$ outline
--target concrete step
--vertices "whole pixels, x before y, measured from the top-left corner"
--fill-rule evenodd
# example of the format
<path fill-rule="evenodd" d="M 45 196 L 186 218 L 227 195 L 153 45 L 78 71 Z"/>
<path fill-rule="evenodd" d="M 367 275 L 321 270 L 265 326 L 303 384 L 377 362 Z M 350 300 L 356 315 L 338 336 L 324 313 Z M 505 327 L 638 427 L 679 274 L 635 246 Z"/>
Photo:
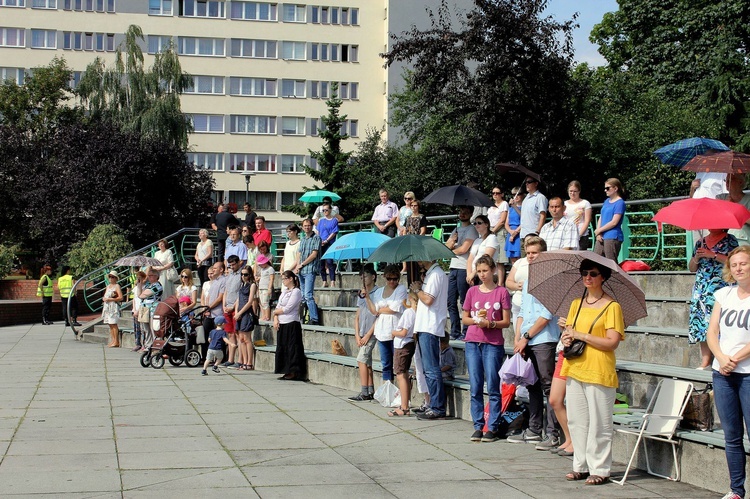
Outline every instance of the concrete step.
<path fill-rule="evenodd" d="M 695 274 L 688 272 L 635 272 L 628 274 L 632 277 L 639 283 L 646 295 L 659 296 L 669 296 L 690 297 L 695 280 Z"/>

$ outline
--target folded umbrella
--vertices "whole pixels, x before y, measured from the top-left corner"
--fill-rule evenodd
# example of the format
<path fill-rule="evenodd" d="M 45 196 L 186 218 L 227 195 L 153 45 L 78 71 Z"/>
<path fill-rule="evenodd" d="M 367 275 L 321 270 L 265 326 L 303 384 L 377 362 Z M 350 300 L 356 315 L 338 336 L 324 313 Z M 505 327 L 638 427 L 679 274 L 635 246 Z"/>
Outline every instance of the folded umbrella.
<path fill-rule="evenodd" d="M 702 155 L 709 151 L 728 151 L 729 149 L 726 145 L 717 140 L 699 137 L 695 137 L 681 140 L 663 147 L 653 152 L 662 163 L 680 167 L 684 166 L 697 155 Z"/>
<path fill-rule="evenodd" d="M 356 232 L 344 235 L 328 248 L 322 259 L 342 260 L 353 259 L 367 259 L 381 244 L 392 239 L 384 234 L 369 232 Z"/>
<path fill-rule="evenodd" d="M 524 359 L 520 353 L 516 353 L 509 359 L 504 362 L 499 372 L 501 383 L 505 383 L 520 386 L 533 385 L 538 379 L 531 361 Z"/>
<path fill-rule="evenodd" d="M 448 205 L 453 206 L 477 206 L 490 207 L 494 205 L 487 195 L 475 189 L 460 185 L 441 187 L 431 193 L 423 199 L 423 203 L 431 203 Z"/>
<path fill-rule="evenodd" d="M 407 235 L 390 239 L 377 248 L 367 259 L 370 262 L 387 262 L 389 263 L 411 261 L 431 261 L 450 258 L 456 255 L 441 242 L 429 236 L 411 235 Z"/>
<path fill-rule="evenodd" d="M 645 294 L 636 281 L 619 267 L 614 261 L 589 251 L 576 251 L 556 250 L 541 253 L 529 266 L 528 285 L 528 292 L 534 296 L 554 315 L 566 317 L 574 299 L 582 296 L 585 288 L 580 273 L 580 265 L 586 259 L 612 269 L 612 276 L 603 283 L 603 290 L 621 305 L 625 325 L 627 326 L 648 315 L 645 300 Z"/>
<path fill-rule="evenodd" d="M 658 211 L 652 220 L 659 223 L 659 231 L 664 223 L 688 230 L 719 229 L 740 229 L 750 217 L 750 211 L 741 204 L 725 200 L 706 198 L 689 198 L 682 200 L 676 201 Z"/>

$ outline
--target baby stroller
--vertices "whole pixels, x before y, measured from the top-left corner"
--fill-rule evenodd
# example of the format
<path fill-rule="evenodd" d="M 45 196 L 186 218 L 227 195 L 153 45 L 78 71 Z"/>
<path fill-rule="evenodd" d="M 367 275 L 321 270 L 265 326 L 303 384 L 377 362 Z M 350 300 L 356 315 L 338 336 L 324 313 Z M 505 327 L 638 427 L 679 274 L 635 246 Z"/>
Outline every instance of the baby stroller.
<path fill-rule="evenodd" d="M 150 366 L 156 369 L 163 368 L 166 357 L 173 366 L 178 366 L 184 364 L 190 367 L 195 367 L 201 364 L 201 354 L 196 345 L 197 329 L 201 324 L 201 317 L 208 307 L 204 306 L 193 308 L 180 316 L 177 298 L 173 296 L 157 304 L 151 322 L 155 338 L 154 342 L 149 350 L 141 355 L 140 362 L 142 367 Z"/>

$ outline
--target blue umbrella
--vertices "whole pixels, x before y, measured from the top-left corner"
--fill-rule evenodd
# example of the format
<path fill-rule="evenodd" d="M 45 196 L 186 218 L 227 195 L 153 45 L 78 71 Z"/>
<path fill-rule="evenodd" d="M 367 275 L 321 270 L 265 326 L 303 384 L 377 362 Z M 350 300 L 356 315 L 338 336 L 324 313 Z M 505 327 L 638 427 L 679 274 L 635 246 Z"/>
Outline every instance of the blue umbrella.
<path fill-rule="evenodd" d="M 305 192 L 299 199 L 299 201 L 308 203 L 313 202 L 322 202 L 324 197 L 330 197 L 333 202 L 337 202 L 342 198 L 334 192 L 323 190 L 314 190 Z"/>
<path fill-rule="evenodd" d="M 338 261 L 350 259 L 366 259 L 382 244 L 391 239 L 387 236 L 382 234 L 370 232 L 354 232 L 343 236 L 328 248 L 322 259 L 330 259 Z"/>
<path fill-rule="evenodd" d="M 680 167 L 684 166 L 697 155 L 704 154 L 707 150 L 728 151 L 729 149 L 726 145 L 717 140 L 698 137 L 692 138 L 684 139 L 656 150 L 653 154 L 660 159 L 662 163 Z"/>

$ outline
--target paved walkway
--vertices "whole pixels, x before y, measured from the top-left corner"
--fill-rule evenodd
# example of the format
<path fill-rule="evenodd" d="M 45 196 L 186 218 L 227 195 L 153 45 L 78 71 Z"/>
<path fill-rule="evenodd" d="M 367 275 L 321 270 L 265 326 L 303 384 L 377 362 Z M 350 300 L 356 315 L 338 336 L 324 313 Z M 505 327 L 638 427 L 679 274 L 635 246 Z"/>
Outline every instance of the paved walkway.
<path fill-rule="evenodd" d="M 413 418 L 389 418 L 377 403 L 350 403 L 341 389 L 307 383 L 279 381 L 270 373 L 229 371 L 202 377 L 198 369 L 167 367 L 161 370 L 140 368 L 137 353 L 74 341 L 71 332 L 57 325 L 0 327 L 0 485 L 3 497 L 49 494 L 53 497 L 261 497 L 265 498 L 402 497 L 459 497 L 546 498 L 617 497 L 640 498 L 663 497 L 698 498 L 717 497 L 717 493 L 636 473 L 625 487 L 611 484 L 596 488 L 564 480 L 563 474 L 571 469 L 571 460 L 535 450 L 530 445 L 505 443 L 477 444 L 468 442 L 473 427 L 462 419 L 426 423 Z"/>

